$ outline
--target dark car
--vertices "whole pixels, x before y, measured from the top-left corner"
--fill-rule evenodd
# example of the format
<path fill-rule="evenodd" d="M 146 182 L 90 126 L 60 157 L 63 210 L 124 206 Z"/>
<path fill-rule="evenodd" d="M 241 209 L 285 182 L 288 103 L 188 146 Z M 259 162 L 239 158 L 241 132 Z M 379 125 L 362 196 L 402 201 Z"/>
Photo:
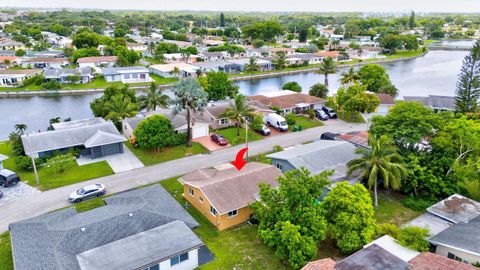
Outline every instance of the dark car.
<path fill-rule="evenodd" d="M 0 185 L 6 187 L 14 186 L 15 185 L 20 182 L 20 179 L 18 175 L 14 172 L 7 169 L 1 169 L 0 172 Z"/>
<path fill-rule="evenodd" d="M 336 140 L 336 134 L 334 133 L 328 132 L 326 132 L 322 134 L 320 138 L 322 140 Z"/>
<path fill-rule="evenodd" d="M 332 109 L 328 107 L 324 106 L 323 105 L 322 109 L 329 117 L 330 118 L 335 119 L 333 118 L 337 118 L 337 114 L 336 114 L 335 110 Z"/>
<path fill-rule="evenodd" d="M 85 200 L 105 195 L 106 191 L 105 185 L 101 184 L 94 184 L 92 185 L 88 185 L 76 191 L 71 193 L 68 198 L 69 201 L 73 203 L 77 203 L 82 201 Z"/>
<path fill-rule="evenodd" d="M 315 116 L 319 119 L 323 121 L 325 121 L 329 119 L 329 117 L 324 111 L 320 109 L 316 109 L 315 112 Z"/>
<path fill-rule="evenodd" d="M 214 133 L 210 136 L 211 140 L 221 146 L 224 146 L 228 144 L 228 140 L 226 139 L 225 138 L 223 135 Z"/>

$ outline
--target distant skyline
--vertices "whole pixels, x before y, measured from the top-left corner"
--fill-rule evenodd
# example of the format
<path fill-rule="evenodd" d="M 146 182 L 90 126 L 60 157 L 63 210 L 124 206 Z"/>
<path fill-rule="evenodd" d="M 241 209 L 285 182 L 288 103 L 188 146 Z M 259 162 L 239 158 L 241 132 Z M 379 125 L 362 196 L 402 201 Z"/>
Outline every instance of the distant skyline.
<path fill-rule="evenodd" d="M 0 7 L 16 7 L 23 8 L 27 7 L 40 8 L 61 8 L 84 9 L 125 9 L 148 10 L 189 10 L 230 11 L 262 11 L 269 12 L 273 11 L 286 12 L 299 12 L 303 11 L 308 12 L 407 12 L 411 10 L 418 12 L 463 12 L 467 13 L 480 12 L 480 0 L 399 0 L 395 1 L 381 0 L 336 0 L 332 1 L 312 0 L 244 0 L 240 1 L 218 0 L 179 0 L 177 1 L 167 0 L 57 0 L 0 0 Z"/>

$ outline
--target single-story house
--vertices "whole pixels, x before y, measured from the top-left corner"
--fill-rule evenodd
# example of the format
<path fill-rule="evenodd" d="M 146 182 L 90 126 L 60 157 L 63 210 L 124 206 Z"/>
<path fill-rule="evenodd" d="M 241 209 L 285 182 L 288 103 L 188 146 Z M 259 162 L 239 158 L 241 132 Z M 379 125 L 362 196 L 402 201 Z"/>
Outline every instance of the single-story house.
<path fill-rule="evenodd" d="M 147 270 L 171 269 L 192 270 L 203 264 L 213 260 L 213 256 L 201 240 L 191 231 L 199 225 L 160 184 L 133 190 L 112 196 L 104 199 L 106 205 L 79 214 L 74 206 L 45 214 L 29 219 L 13 223 L 9 225 L 14 266 L 16 270 L 38 269 L 61 270 L 65 269 L 82 270 L 149 269 Z"/>
<path fill-rule="evenodd" d="M 191 42 L 186 41 L 170 40 L 163 40 L 163 42 L 172 44 L 176 44 L 178 47 L 183 48 L 193 46 L 193 43 Z"/>
<path fill-rule="evenodd" d="M 266 57 L 270 57 L 272 56 L 272 52 L 266 49 L 258 48 L 248 48 L 245 50 L 246 56 L 247 57 L 252 57 L 259 58 Z"/>
<path fill-rule="evenodd" d="M 200 62 L 194 63 L 195 66 L 199 67 L 202 72 L 203 73 L 212 72 L 217 72 L 219 71 L 227 73 L 238 73 L 241 71 L 241 67 L 238 65 L 227 61 L 221 60 L 216 60 L 218 61 Z"/>
<path fill-rule="evenodd" d="M 355 153 L 355 146 L 347 142 L 326 140 L 319 140 L 311 143 L 298 145 L 278 152 L 267 155 L 267 157 L 271 159 L 272 165 L 284 172 L 302 168 L 308 169 L 313 176 L 327 170 L 334 170 L 334 173 L 330 177 L 333 184 L 340 181 L 350 180 L 352 184 L 357 181 L 354 177 L 352 178 L 347 175 L 347 168 L 346 163 L 358 157 Z"/>
<path fill-rule="evenodd" d="M 383 49 L 375 47 L 367 46 L 362 46 L 359 50 L 349 49 L 346 51 L 349 56 L 349 58 L 354 59 L 364 60 L 368 59 L 385 58 L 386 56 L 382 54 L 381 54 Z"/>
<path fill-rule="evenodd" d="M 134 131 L 141 121 L 150 116 L 155 115 L 162 115 L 169 119 L 174 130 L 179 133 L 187 133 L 187 125 L 186 116 L 185 112 L 181 112 L 175 115 L 172 109 L 158 109 L 155 111 L 146 112 L 144 115 L 138 115 L 134 117 L 123 119 L 123 132 L 126 137 L 129 138 L 133 135 Z M 191 124 L 192 132 L 192 140 L 200 137 L 204 137 L 209 135 L 209 124 L 204 122 L 197 121 L 193 115 Z"/>
<path fill-rule="evenodd" d="M 295 50 L 291 48 L 275 47 L 271 48 L 266 49 L 270 52 L 270 53 L 272 56 L 280 53 L 284 53 L 286 56 L 290 55 L 295 54 Z"/>
<path fill-rule="evenodd" d="M 86 68 L 77 68 L 73 69 L 63 68 L 57 68 L 49 69 L 44 72 L 45 80 L 47 81 L 54 80 L 61 83 L 89 83 L 93 78 L 91 68 Z M 71 82 L 72 76 L 78 76 L 78 80 L 74 82 Z"/>
<path fill-rule="evenodd" d="M 41 73 L 41 70 L 35 69 L 25 69 L 23 70 L 0 70 L 0 85 L 3 86 L 17 86 L 21 84 L 24 80 L 32 77 Z"/>
<path fill-rule="evenodd" d="M 139 52 L 143 52 L 147 50 L 149 46 L 143 43 L 127 43 L 127 46 L 128 50 L 131 50 Z"/>
<path fill-rule="evenodd" d="M 78 58 L 77 60 L 77 64 L 78 64 L 80 68 L 88 67 L 92 68 L 97 67 L 112 67 L 116 64 L 118 57 L 116 56 L 100 56 L 96 57 L 88 57 Z"/>
<path fill-rule="evenodd" d="M 184 184 L 184 191 L 183 195 L 186 200 L 198 210 L 214 225 L 221 230 L 240 224 L 246 221 L 250 218 L 252 213 L 248 205 L 256 201 L 258 195 L 260 183 L 266 183 L 276 187 L 279 183 L 275 180 L 283 174 L 273 166 L 260 163 L 252 162 L 247 164 L 239 171 L 232 164 L 227 164 L 214 168 L 210 168 L 197 170 L 183 176 L 178 180 Z"/>
<path fill-rule="evenodd" d="M 170 53 L 168 54 L 163 54 L 163 56 L 164 58 L 167 63 L 175 63 L 180 62 L 193 63 L 197 62 L 197 58 L 199 58 L 199 56 L 195 55 L 188 55 L 180 53 Z"/>
<path fill-rule="evenodd" d="M 362 249 L 342 260 L 336 263 L 334 270 L 348 270 L 357 269 L 380 270 L 410 270 L 410 264 L 393 254 L 384 249 L 376 244 L 371 245 Z"/>
<path fill-rule="evenodd" d="M 297 49 L 304 48 L 308 47 L 308 43 L 295 41 L 290 41 L 285 44 L 285 45 L 293 49 Z"/>
<path fill-rule="evenodd" d="M 121 81 L 123 83 L 136 83 L 149 82 L 153 81 L 149 75 L 149 71 L 147 68 L 139 66 L 133 66 L 129 67 L 121 67 L 103 68 L 102 71 L 105 81 L 110 82 L 117 82 Z"/>
<path fill-rule="evenodd" d="M 115 154 L 123 153 L 123 143 L 126 139 L 118 131 L 112 121 L 106 121 L 101 118 L 95 118 L 93 119 L 72 121 L 60 123 L 60 125 L 53 125 L 55 130 L 36 133 L 24 134 L 21 138 L 26 155 L 31 155 L 35 157 L 42 157 L 50 155 L 56 151 L 67 152 L 72 149 L 80 149 L 80 156 L 89 156 L 93 159 Z"/>
<path fill-rule="evenodd" d="M 325 51 L 320 51 L 316 53 L 314 53 L 323 59 L 328 58 L 330 57 L 335 61 L 341 60 L 338 58 L 342 58 L 340 56 L 340 52 L 338 51 L 331 51 L 323 50 Z"/>
<path fill-rule="evenodd" d="M 26 51 L 26 53 L 24 57 L 31 58 L 60 58 L 64 57 L 64 53 L 63 51 L 55 50 L 50 50 L 46 51 Z"/>
<path fill-rule="evenodd" d="M 224 44 L 226 43 L 222 40 L 206 39 L 204 41 L 203 39 L 203 44 L 208 47 L 209 47 L 219 46 Z"/>
<path fill-rule="evenodd" d="M 409 261 L 412 266 L 410 270 L 478 270 L 478 268 L 472 265 L 464 263 L 445 257 L 429 252 L 422 252 L 416 257 Z"/>
<path fill-rule="evenodd" d="M 302 65 L 306 63 L 311 64 L 317 64 L 322 62 L 324 58 L 315 53 L 305 53 L 303 54 L 294 54 L 287 56 L 285 60 L 286 60 L 287 65 Z"/>
<path fill-rule="evenodd" d="M 13 40 L 9 38 L 0 38 L 0 49 L 5 50 L 12 50 L 25 49 L 25 44 Z"/>
<path fill-rule="evenodd" d="M 266 106 L 270 107 L 274 106 L 280 108 L 282 114 L 286 114 L 292 112 L 296 114 L 304 113 L 311 109 L 321 109 L 326 100 L 321 98 L 302 93 L 298 93 L 293 91 L 287 90 L 282 90 L 280 91 L 270 92 L 259 95 L 251 96 L 246 99 L 250 100 L 254 100 L 258 101 Z"/>
<path fill-rule="evenodd" d="M 393 254 L 402 260 L 406 262 L 408 262 L 420 254 L 420 253 L 416 251 L 401 245 L 392 237 L 388 235 L 385 235 L 363 246 L 365 248 L 375 244 L 392 254 Z"/>
<path fill-rule="evenodd" d="M 197 71 L 201 69 L 197 66 L 183 62 L 178 62 L 176 63 L 164 64 L 150 65 L 149 68 L 150 72 L 165 78 L 176 77 L 197 77 Z"/>
<path fill-rule="evenodd" d="M 223 60 L 229 56 L 228 53 L 224 52 L 210 52 L 206 51 L 204 52 L 200 52 L 198 55 L 198 57 L 204 61 L 208 62 L 211 61 L 218 61 Z"/>
<path fill-rule="evenodd" d="M 20 65 L 22 61 L 23 60 L 19 57 L 13 56 L 0 56 L 0 68 L 5 67 L 7 68 L 13 66 Z"/>
<path fill-rule="evenodd" d="M 434 95 L 430 95 L 428 96 L 405 96 L 403 97 L 404 101 L 413 101 L 418 102 L 428 107 L 429 107 L 436 112 L 447 111 L 455 111 L 455 100 L 453 96 L 444 96 Z"/>
<path fill-rule="evenodd" d="M 56 58 L 50 57 L 48 58 L 35 58 L 24 60 L 22 63 L 22 67 L 27 68 L 27 67 L 36 68 L 46 69 L 57 68 L 61 68 L 69 65 L 69 62 L 67 58 Z"/>
<path fill-rule="evenodd" d="M 260 71 L 265 71 L 272 70 L 274 69 L 274 65 L 271 61 L 263 59 L 256 59 L 256 63 L 258 66 Z M 235 64 L 239 66 L 241 71 L 242 71 L 246 68 L 244 67 L 250 63 L 250 59 L 248 58 L 243 58 L 241 59 L 229 59 L 228 62 Z"/>

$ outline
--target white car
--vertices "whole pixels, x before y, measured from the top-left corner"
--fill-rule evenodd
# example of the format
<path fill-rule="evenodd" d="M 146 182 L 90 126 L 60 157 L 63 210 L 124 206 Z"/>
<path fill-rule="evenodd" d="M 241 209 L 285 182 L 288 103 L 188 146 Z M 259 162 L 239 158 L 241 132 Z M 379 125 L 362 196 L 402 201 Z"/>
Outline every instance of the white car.
<path fill-rule="evenodd" d="M 77 203 L 82 201 L 96 197 L 99 197 L 105 195 L 106 191 L 105 185 L 101 184 L 94 184 L 92 185 L 88 185 L 76 191 L 71 193 L 68 198 L 69 201 L 73 203 Z"/>

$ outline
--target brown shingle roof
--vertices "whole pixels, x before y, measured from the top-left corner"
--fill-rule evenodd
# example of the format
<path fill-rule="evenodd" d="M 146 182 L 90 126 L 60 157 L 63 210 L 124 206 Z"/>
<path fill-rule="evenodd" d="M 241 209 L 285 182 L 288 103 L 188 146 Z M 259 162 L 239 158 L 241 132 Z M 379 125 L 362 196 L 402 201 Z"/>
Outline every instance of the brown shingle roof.
<path fill-rule="evenodd" d="M 180 179 L 183 183 L 200 189 L 205 196 L 221 215 L 230 211 L 242 208 L 255 201 L 255 196 L 259 191 L 258 185 L 263 182 L 274 186 L 278 185 L 276 179 L 283 174 L 275 166 L 254 162 L 246 164 L 239 172 L 234 166 L 222 170 L 214 169 L 201 169 L 185 175 Z"/>
<path fill-rule="evenodd" d="M 335 268 L 336 262 L 329 258 L 325 258 L 327 259 L 323 259 L 315 261 L 310 262 L 304 266 L 301 270 L 335 270 Z"/>
<path fill-rule="evenodd" d="M 117 60 L 117 56 L 100 56 L 98 57 L 85 57 L 77 59 L 77 63 L 83 63 L 100 62 L 116 62 Z"/>
<path fill-rule="evenodd" d="M 34 58 L 26 60 L 25 62 L 30 63 L 36 63 L 40 62 L 51 63 L 59 63 L 68 62 L 68 59 L 64 58 L 55 58 L 51 57 L 49 58 Z"/>
<path fill-rule="evenodd" d="M 394 99 L 393 98 L 390 94 L 381 93 L 377 93 L 376 95 L 380 100 L 380 104 L 385 104 L 394 105 L 395 103 Z"/>
<path fill-rule="evenodd" d="M 266 106 L 277 106 L 281 108 L 281 109 L 292 108 L 296 107 L 296 104 L 302 103 L 313 104 L 317 104 L 325 102 L 325 100 L 317 97 L 302 93 L 292 93 L 290 94 L 270 97 L 262 95 L 251 96 L 247 98 L 250 100 L 255 100 L 260 102 Z"/>
<path fill-rule="evenodd" d="M 318 52 L 315 54 L 321 57 L 326 57 L 337 58 L 340 54 L 340 52 L 338 51 L 324 51 L 326 50 Z"/>
<path fill-rule="evenodd" d="M 16 70 L 0 70 L 0 74 L 17 74 L 34 75 L 40 73 L 40 70 L 36 69 L 20 69 Z"/>
<path fill-rule="evenodd" d="M 479 268 L 472 266 L 472 265 L 456 261 L 440 255 L 428 252 L 424 252 L 409 261 L 413 266 L 410 270 L 479 270 Z"/>

